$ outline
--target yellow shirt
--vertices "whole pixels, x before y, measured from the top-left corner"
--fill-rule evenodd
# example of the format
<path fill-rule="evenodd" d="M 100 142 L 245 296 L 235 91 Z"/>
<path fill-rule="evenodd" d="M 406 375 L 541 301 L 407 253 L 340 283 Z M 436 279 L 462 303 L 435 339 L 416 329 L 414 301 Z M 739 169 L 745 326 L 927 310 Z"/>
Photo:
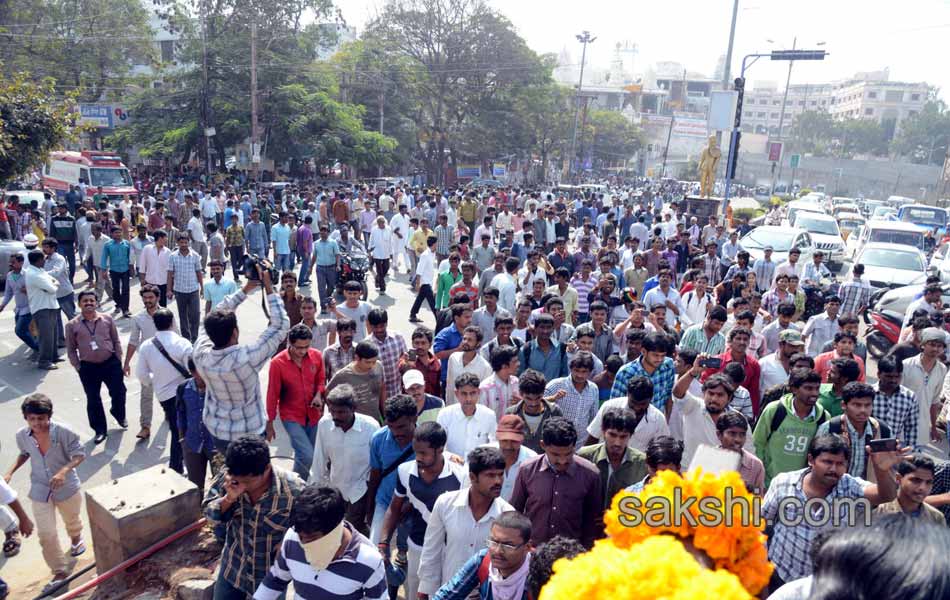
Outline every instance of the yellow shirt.
<path fill-rule="evenodd" d="M 413 250 L 418 254 L 420 254 L 425 251 L 427 238 L 431 235 L 435 235 L 432 230 L 426 231 L 420 228 L 410 238 L 409 242 Z"/>

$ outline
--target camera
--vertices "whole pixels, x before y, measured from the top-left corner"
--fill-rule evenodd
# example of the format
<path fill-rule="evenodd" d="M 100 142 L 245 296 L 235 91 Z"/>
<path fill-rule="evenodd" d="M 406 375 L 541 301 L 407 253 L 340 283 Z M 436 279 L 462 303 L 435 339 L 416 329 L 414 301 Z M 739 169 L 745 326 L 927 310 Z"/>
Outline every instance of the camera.
<path fill-rule="evenodd" d="M 709 357 L 700 361 L 700 366 L 706 368 L 710 368 L 717 369 L 721 368 L 722 364 L 722 359 L 717 357 Z"/>
<path fill-rule="evenodd" d="M 259 266 L 262 272 L 265 270 L 270 273 L 270 278 L 272 282 L 279 282 L 279 273 L 270 261 L 255 254 L 245 255 L 243 269 L 244 273 L 248 280 L 253 281 L 259 281 L 258 268 Z"/>

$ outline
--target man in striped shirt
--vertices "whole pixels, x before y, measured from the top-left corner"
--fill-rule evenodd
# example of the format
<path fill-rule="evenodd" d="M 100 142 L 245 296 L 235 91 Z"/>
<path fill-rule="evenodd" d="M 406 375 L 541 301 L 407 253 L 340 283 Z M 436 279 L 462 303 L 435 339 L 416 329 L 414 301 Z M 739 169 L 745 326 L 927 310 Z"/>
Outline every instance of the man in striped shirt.
<path fill-rule="evenodd" d="M 346 504 L 337 488 L 311 485 L 304 489 L 295 500 L 290 529 L 286 532 L 273 565 L 253 596 L 254 600 L 275 600 L 285 593 L 289 582 L 293 581 L 295 597 L 302 600 L 356 599 L 379 600 L 387 599 L 386 572 L 382 557 L 378 550 L 344 518 Z"/>

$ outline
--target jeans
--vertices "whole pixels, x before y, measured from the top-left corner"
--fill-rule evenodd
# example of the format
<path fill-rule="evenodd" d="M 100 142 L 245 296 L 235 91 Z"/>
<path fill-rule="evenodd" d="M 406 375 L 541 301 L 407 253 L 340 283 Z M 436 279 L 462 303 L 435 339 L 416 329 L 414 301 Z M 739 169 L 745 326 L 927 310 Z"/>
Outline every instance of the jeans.
<path fill-rule="evenodd" d="M 309 255 L 303 255 L 300 259 L 300 269 L 298 277 L 298 287 L 302 287 L 309 284 L 310 266 L 310 259 Z"/>
<path fill-rule="evenodd" d="M 58 512 L 64 523 L 66 531 L 70 538 L 77 538 L 81 535 L 83 526 L 81 517 L 82 499 L 82 494 L 78 492 L 63 501 L 42 502 L 32 499 L 32 506 L 36 532 L 41 548 L 44 560 L 54 575 L 65 574 L 69 569 L 69 565 L 73 560 L 65 554 L 61 548 L 56 513 Z"/>
<path fill-rule="evenodd" d="M 176 408 L 175 404 L 176 400 L 175 397 L 159 402 L 165 414 L 165 419 L 168 424 L 171 439 L 170 446 L 170 454 L 169 467 L 173 470 L 180 474 L 184 473 L 183 462 L 183 456 L 182 445 L 179 441 L 180 436 L 177 421 Z"/>
<path fill-rule="evenodd" d="M 159 289 L 159 305 L 163 308 L 167 308 L 167 284 L 160 284 L 157 286 Z"/>
<path fill-rule="evenodd" d="M 110 412 L 117 421 L 125 421 L 126 388 L 123 379 L 122 367 L 117 357 L 113 356 L 101 363 L 80 362 L 79 375 L 87 399 L 87 415 L 90 426 L 97 434 L 107 434 L 107 425 L 101 395 L 101 387 L 104 382 L 108 390 L 111 400 Z"/>
<path fill-rule="evenodd" d="M 176 291 L 174 294 L 176 303 L 178 307 L 179 323 L 182 336 L 194 343 L 198 336 L 200 316 L 200 300 L 198 291 L 185 293 Z"/>
<path fill-rule="evenodd" d="M 57 317 L 61 311 L 55 309 L 44 309 L 38 311 L 32 315 L 36 325 L 39 336 L 38 342 L 39 352 L 38 363 L 43 366 L 53 363 L 57 357 L 57 343 L 58 334 L 56 330 Z"/>
<path fill-rule="evenodd" d="M 223 578 L 223 570 L 219 570 L 219 575 L 214 585 L 213 600 L 249 600 L 250 596 L 241 590 L 232 585 Z"/>
<path fill-rule="evenodd" d="M 281 273 L 288 271 L 292 269 L 291 257 L 289 253 L 287 254 L 275 254 L 275 268 Z"/>
<path fill-rule="evenodd" d="M 129 313 L 129 293 L 130 271 L 120 272 L 110 271 L 109 274 L 113 290 L 113 297 L 117 307 L 124 313 Z"/>
<path fill-rule="evenodd" d="M 410 310 L 410 318 L 416 318 L 424 300 L 428 303 L 434 315 L 437 315 L 434 293 L 430 284 L 422 284 L 417 294 L 413 304 Z"/>
<path fill-rule="evenodd" d="M 240 276 L 243 272 L 244 250 L 244 246 L 234 246 L 228 248 L 235 282 L 240 281 Z"/>
<path fill-rule="evenodd" d="M 39 352 L 39 347 L 37 341 L 30 332 L 30 325 L 33 319 L 32 315 L 28 313 L 15 316 L 15 329 L 14 331 L 17 337 L 25 343 L 29 348 L 35 352 Z"/>
<path fill-rule="evenodd" d="M 316 267 L 318 287 L 321 308 L 325 308 L 329 305 L 330 301 L 333 296 L 336 284 L 338 274 L 335 266 L 318 266 Z"/>
<path fill-rule="evenodd" d="M 294 451 L 294 470 L 305 482 L 309 479 L 313 458 L 314 449 L 317 430 L 317 424 L 314 423 L 308 426 L 293 421 L 281 421 L 290 438 L 291 444 Z"/>
<path fill-rule="evenodd" d="M 76 254 L 74 244 L 74 242 L 59 242 L 57 245 L 57 252 L 66 259 L 70 276 L 70 282 L 72 282 L 75 276 L 76 268 Z"/>
<path fill-rule="evenodd" d="M 67 322 L 73 318 L 76 314 L 75 305 L 75 294 L 71 292 L 67 295 L 57 298 L 57 301 L 60 306 L 60 310 L 57 314 L 57 321 L 56 326 L 58 334 L 57 345 L 61 347 L 65 346 L 64 316 Z"/>

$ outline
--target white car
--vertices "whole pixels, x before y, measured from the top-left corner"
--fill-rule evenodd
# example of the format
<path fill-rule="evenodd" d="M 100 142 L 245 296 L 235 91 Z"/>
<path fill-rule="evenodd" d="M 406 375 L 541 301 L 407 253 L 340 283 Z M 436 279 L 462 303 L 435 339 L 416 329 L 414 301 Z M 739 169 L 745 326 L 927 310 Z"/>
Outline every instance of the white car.
<path fill-rule="evenodd" d="M 777 264 L 787 261 L 790 248 L 797 248 L 802 252 L 797 264 L 804 265 L 811 261 L 814 248 L 812 239 L 808 231 L 782 226 L 766 226 L 757 227 L 745 235 L 739 242 L 740 246 L 749 253 L 752 261 L 763 258 L 765 246 L 772 246 L 773 250 L 772 260 Z"/>
<path fill-rule="evenodd" d="M 835 218 L 828 215 L 809 212 L 799 212 L 793 224 L 796 228 L 808 231 L 811 236 L 817 250 L 824 251 L 830 269 L 832 265 L 842 266 L 844 262 L 846 253 L 846 246 Z"/>
<path fill-rule="evenodd" d="M 927 262 L 926 255 L 918 249 L 908 245 L 880 242 L 871 242 L 864 245 L 855 257 L 854 264 L 862 264 L 865 268 L 864 276 L 874 289 L 889 288 L 894 288 L 923 283 L 927 275 Z"/>

